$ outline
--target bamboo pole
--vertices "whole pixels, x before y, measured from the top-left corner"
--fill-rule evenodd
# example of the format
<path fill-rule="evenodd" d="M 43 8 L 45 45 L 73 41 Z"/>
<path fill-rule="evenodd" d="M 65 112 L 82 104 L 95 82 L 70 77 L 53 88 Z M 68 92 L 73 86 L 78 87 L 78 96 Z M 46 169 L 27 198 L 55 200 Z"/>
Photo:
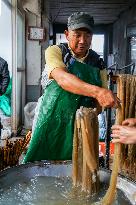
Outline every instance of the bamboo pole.
<path fill-rule="evenodd" d="M 118 143 L 116 143 L 114 149 L 114 156 L 112 172 L 110 181 L 110 185 L 104 197 L 101 202 L 102 205 L 111 205 L 113 202 L 115 198 L 116 190 L 117 176 L 118 176 L 120 161 L 120 144 Z M 122 92 L 121 94 L 122 89 L 123 85 L 122 87 L 122 83 L 119 75 L 119 78 L 117 80 L 117 96 L 120 100 L 121 97 L 123 100 Z M 116 124 L 121 124 L 122 122 L 122 104 L 117 110 L 116 120 Z"/>

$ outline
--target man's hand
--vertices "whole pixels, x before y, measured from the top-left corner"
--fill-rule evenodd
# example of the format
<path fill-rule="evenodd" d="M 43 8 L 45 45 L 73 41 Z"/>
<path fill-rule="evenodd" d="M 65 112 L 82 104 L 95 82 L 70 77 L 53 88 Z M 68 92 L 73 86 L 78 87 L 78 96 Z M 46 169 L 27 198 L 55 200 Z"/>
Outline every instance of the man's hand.
<path fill-rule="evenodd" d="M 109 90 L 104 88 L 99 88 L 97 93 L 96 94 L 96 98 L 101 106 L 104 107 L 114 107 L 116 108 L 120 106 L 120 102 L 119 98 L 118 98 L 112 93 L 113 92 Z"/>

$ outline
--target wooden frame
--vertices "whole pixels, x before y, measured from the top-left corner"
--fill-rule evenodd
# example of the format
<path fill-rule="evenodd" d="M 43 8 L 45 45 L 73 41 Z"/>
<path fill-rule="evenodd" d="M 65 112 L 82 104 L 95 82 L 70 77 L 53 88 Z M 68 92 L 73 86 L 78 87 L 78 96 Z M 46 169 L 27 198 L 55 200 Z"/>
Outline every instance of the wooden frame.
<path fill-rule="evenodd" d="M 41 27 L 33 26 L 28 26 L 28 40 L 39 41 L 45 41 L 45 32 L 46 34 L 45 28 Z"/>

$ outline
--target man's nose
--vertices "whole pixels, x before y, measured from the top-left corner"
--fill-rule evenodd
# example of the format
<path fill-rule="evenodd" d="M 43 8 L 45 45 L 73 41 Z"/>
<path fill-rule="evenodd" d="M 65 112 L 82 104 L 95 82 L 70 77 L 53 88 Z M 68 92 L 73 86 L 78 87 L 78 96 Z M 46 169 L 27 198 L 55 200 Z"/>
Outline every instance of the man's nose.
<path fill-rule="evenodd" d="M 86 37 L 85 36 L 81 36 L 79 40 L 79 43 L 83 43 L 86 42 Z"/>

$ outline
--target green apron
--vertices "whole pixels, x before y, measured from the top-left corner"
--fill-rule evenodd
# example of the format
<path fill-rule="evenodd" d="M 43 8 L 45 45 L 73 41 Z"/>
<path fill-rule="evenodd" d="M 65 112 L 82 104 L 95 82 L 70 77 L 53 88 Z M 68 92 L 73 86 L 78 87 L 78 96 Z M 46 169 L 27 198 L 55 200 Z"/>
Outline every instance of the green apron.
<path fill-rule="evenodd" d="M 72 156 L 73 132 L 74 134 L 74 122 L 76 110 L 82 105 L 81 102 L 82 96 L 71 93 L 64 90 L 57 84 L 55 80 L 51 82 L 51 84 L 47 86 L 41 99 L 41 104 L 39 110 L 35 128 L 33 132 L 32 138 L 26 155 L 23 162 L 30 162 L 42 160 L 71 160 Z M 100 69 L 83 63 L 77 62 L 74 58 L 72 62 L 68 68 L 69 72 L 73 74 L 82 80 L 86 82 L 94 85 L 101 86 Z"/>

